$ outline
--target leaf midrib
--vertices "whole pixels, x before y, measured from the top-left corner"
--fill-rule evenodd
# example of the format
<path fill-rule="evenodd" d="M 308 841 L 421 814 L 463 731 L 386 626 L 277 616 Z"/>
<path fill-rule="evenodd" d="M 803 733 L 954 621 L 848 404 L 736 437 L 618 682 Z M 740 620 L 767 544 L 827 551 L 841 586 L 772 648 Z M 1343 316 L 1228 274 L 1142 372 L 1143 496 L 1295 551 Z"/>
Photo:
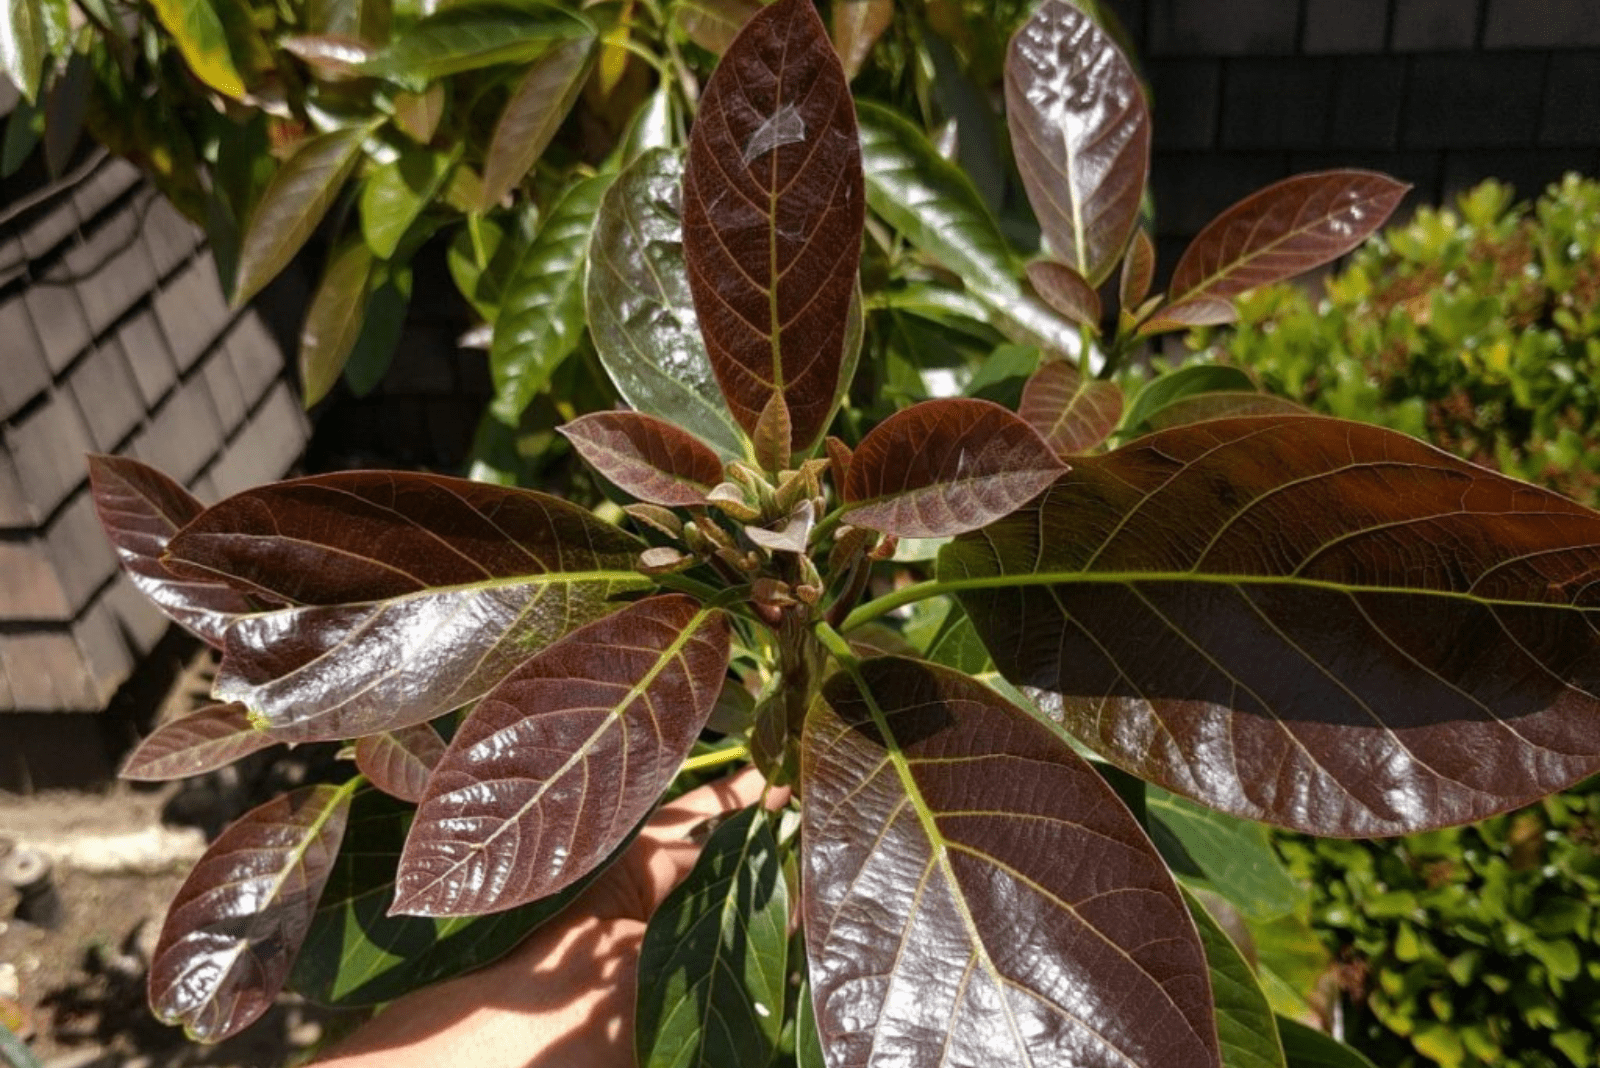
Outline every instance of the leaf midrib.
<path fill-rule="evenodd" d="M 1368 594 L 1399 596 L 1434 597 L 1468 603 L 1487 608 L 1532 608 L 1581 612 L 1600 612 L 1600 605 L 1589 607 L 1557 602 L 1490 597 L 1463 591 L 1413 586 L 1386 586 L 1345 583 L 1293 575 L 1266 575 L 1242 573 L 1217 573 L 1194 571 L 1075 571 L 1045 571 L 931 580 L 916 599 L 971 590 L 1040 586 L 1079 585 L 1118 585 L 1131 586 L 1160 583 L 1189 583 L 1220 586 L 1281 587 L 1337 593 L 1353 597 Z"/>
<path fill-rule="evenodd" d="M 669 645 L 659 651 L 653 664 L 625 695 L 617 700 L 600 723 L 572 752 L 558 768 L 538 784 L 532 795 L 511 814 L 502 820 L 497 828 L 481 841 L 472 845 L 469 854 L 475 856 L 483 852 L 542 799 L 553 784 L 559 781 L 589 754 L 598 738 L 605 734 L 622 716 L 622 712 L 643 696 L 653 682 L 697 635 L 704 622 L 718 609 L 703 607 L 693 616 Z M 465 860 L 457 860 L 450 864 L 446 871 L 433 879 L 424 887 L 407 895 L 407 903 L 418 900 L 464 864 Z M 562 887 L 557 887 L 546 893 L 557 893 Z"/>

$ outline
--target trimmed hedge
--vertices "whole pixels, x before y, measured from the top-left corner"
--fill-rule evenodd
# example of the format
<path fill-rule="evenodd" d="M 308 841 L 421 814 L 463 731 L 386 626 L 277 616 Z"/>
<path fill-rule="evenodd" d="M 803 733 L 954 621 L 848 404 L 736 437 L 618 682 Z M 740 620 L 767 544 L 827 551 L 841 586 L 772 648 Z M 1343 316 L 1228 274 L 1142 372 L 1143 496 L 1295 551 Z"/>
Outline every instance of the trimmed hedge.
<path fill-rule="evenodd" d="M 1569 176 L 1532 205 L 1513 205 L 1508 187 L 1490 181 L 1461 196 L 1454 208 L 1426 210 L 1367 244 L 1325 282 L 1320 298 L 1291 285 L 1264 288 L 1242 299 L 1240 326 L 1193 337 L 1220 362 L 1236 364 L 1271 391 L 1326 413 L 1386 425 L 1427 439 L 1455 453 L 1597 505 L 1600 497 L 1600 182 Z M 1340 984 L 1347 996 L 1346 1038 L 1380 1064 L 1548 1068 L 1595 1065 L 1600 1051 L 1600 778 L 1538 805 L 1473 826 L 1384 841 L 1340 841 L 1280 835 L 1275 839 L 1291 870 L 1314 886 L 1313 924 L 1339 962 Z"/>

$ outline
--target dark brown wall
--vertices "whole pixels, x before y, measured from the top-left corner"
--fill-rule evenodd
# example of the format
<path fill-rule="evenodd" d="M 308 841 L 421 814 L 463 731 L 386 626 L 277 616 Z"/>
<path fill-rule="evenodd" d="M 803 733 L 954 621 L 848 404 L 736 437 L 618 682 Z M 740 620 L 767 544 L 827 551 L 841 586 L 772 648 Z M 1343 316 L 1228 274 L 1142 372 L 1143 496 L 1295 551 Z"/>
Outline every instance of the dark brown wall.
<path fill-rule="evenodd" d="M 1107 0 L 1131 33 L 1152 87 L 1155 128 L 1153 177 L 1166 263 L 1172 263 L 1176 245 L 1227 205 L 1261 185 L 1299 171 L 1352 166 L 1383 170 L 1415 185 L 1410 203 L 1437 203 L 1487 177 L 1509 181 L 1528 199 L 1569 170 L 1600 175 L 1600 1 L 1575 0 Z"/>

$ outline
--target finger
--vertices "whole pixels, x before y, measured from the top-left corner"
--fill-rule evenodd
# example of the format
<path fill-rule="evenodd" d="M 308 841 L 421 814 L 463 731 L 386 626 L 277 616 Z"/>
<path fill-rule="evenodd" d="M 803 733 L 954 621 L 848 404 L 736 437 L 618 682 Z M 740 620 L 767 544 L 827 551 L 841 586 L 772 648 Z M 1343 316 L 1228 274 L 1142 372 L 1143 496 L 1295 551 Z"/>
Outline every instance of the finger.
<path fill-rule="evenodd" d="M 699 787 L 660 807 L 645 828 L 643 834 L 662 839 L 681 838 L 706 819 L 745 808 L 760 800 L 766 791 L 768 807 L 775 808 L 786 802 L 789 795 L 787 787 L 770 790 L 757 768 L 751 766 L 733 775 Z"/>

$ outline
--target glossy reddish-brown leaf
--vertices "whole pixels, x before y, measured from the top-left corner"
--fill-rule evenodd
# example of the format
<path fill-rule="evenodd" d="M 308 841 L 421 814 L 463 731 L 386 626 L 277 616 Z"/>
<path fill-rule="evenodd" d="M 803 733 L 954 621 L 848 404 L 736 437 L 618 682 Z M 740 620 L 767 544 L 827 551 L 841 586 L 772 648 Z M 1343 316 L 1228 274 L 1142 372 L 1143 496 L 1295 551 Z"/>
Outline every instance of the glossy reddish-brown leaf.
<path fill-rule="evenodd" d="M 1154 277 L 1155 259 L 1155 249 L 1147 233 L 1142 227 L 1135 231 L 1124 257 L 1119 286 L 1119 300 L 1123 309 L 1131 313 L 1144 301 L 1149 292 Z"/>
<path fill-rule="evenodd" d="M 958 592 L 1001 672 L 1015 683 L 1053 692 L 1064 723 L 1091 748 L 1143 778 L 1221 810 L 1321 834 L 1382 835 L 1474 820 L 1532 801 L 1600 770 L 1600 641 L 1600 515 L 1554 494 L 1467 464 L 1397 432 L 1320 417 L 1281 415 L 1211 421 L 1159 432 L 1106 456 L 1086 457 L 1027 508 L 944 548 L 938 571 Z"/>
<path fill-rule="evenodd" d="M 102 525 L 134 584 L 166 614 L 213 646 L 221 647 L 223 630 L 237 616 L 258 610 L 260 605 L 220 581 L 180 578 L 160 561 L 170 539 L 187 523 L 203 511 L 205 507 L 176 482 L 148 465 L 126 457 L 93 455 L 88 462 L 93 501 Z"/>
<path fill-rule="evenodd" d="M 847 77 L 853 79 L 861 69 L 875 44 L 892 22 L 894 11 L 893 0 L 838 0 L 831 8 L 832 38 Z"/>
<path fill-rule="evenodd" d="M 597 471 L 638 500 L 666 506 L 689 506 L 705 504 L 707 492 L 722 480 L 723 465 L 716 451 L 687 431 L 661 418 L 634 412 L 601 412 L 585 415 L 559 428 L 580 454 Z"/>
<path fill-rule="evenodd" d="M 394 797 L 414 803 L 421 802 L 429 775 L 439 762 L 446 749 L 445 742 L 429 724 L 423 723 L 363 737 L 357 741 L 354 754 L 357 767 L 377 788 Z"/>
<path fill-rule="evenodd" d="M 145 738 L 130 756 L 119 773 L 121 778 L 138 781 L 160 781 L 182 778 L 218 769 L 242 757 L 276 744 L 279 740 L 250 724 L 247 708 L 237 703 L 211 705 L 163 724 Z"/>
<path fill-rule="evenodd" d="M 1169 300 L 1146 325 L 1145 331 L 1231 322 L 1237 317 L 1232 300 L 1246 290 L 1296 276 L 1351 251 L 1384 223 L 1410 187 L 1383 174 L 1356 170 L 1340 170 L 1297 175 L 1261 190 L 1224 211 L 1195 237 L 1179 260 L 1169 287 Z"/>
<path fill-rule="evenodd" d="M 1019 417 L 1032 426 L 1059 456 L 1068 457 L 1085 453 L 1102 443 L 1117 427 L 1123 411 L 1123 393 L 1115 383 L 1084 377 L 1068 360 L 1045 361 L 1025 384 L 1018 411 Z"/>
<path fill-rule="evenodd" d="M 842 69 L 811 0 L 780 0 L 753 16 L 730 47 L 706 87 L 691 135 L 683 192 L 683 240 L 694 303 L 714 372 L 736 420 L 750 434 L 775 391 L 787 401 L 794 449 L 805 450 L 822 434 L 834 408 L 859 260 L 864 207 L 863 179 L 854 108 Z"/>
<path fill-rule="evenodd" d="M 1098 330 L 1102 304 L 1095 289 L 1075 270 L 1065 264 L 1049 260 L 1039 260 L 1028 264 L 1026 274 L 1035 291 L 1051 306 L 1074 322 Z"/>
<path fill-rule="evenodd" d="M 741 29 L 762 7 L 762 0 L 677 0 L 672 6 L 672 18 L 690 39 L 706 50 L 719 55 L 727 50 Z"/>
<path fill-rule="evenodd" d="M 725 615 L 678 593 L 647 599 L 578 630 L 524 663 L 481 701 L 457 732 L 430 780 L 401 859 L 393 914 L 468 915 L 503 909 L 559 891 L 603 861 L 655 803 L 675 775 L 718 698 L 729 657 L 730 631 Z"/>
<path fill-rule="evenodd" d="M 1066 468 L 1038 433 L 1014 413 L 990 401 L 962 398 L 928 401 L 893 414 L 865 437 L 854 452 L 843 486 L 847 523 L 903 537 L 938 537 L 976 529 L 1018 508 L 1050 484 Z"/>
<path fill-rule="evenodd" d="M 1136 221 L 1149 169 L 1150 121 L 1142 87 L 1126 57 L 1086 12 L 1065 0 L 1046 0 L 1010 41 L 1005 80 L 1007 116 L 1017 163 L 1029 199 L 1052 251 L 1096 287 L 1105 280 L 1123 250 Z"/>
<path fill-rule="evenodd" d="M 228 631 L 214 695 L 243 702 L 264 718 L 275 737 L 289 741 L 349 738 L 423 722 L 481 695 L 528 655 L 575 627 L 614 610 L 615 596 L 650 585 L 632 566 L 642 543 L 577 506 L 543 494 L 431 475 L 390 472 L 350 472 L 281 482 L 237 494 L 199 515 L 169 545 L 167 564 L 188 574 L 275 596 L 298 606 L 240 619 Z"/>
<path fill-rule="evenodd" d="M 1235 390 L 1223 390 L 1212 392 L 1200 393 L 1178 399 L 1154 412 L 1147 421 L 1151 429 L 1158 430 L 1215 419 L 1262 415 L 1311 415 L 1310 411 L 1298 403 L 1272 394 Z"/>
<path fill-rule="evenodd" d="M 157 1017 L 170 1024 L 182 1024 L 192 1039 L 218 1041 L 249 1025 L 273 1003 L 303 942 L 340 844 L 354 782 L 340 787 L 321 785 L 302 788 L 253 809 L 225 830 L 203 855 L 183 883 L 169 909 L 152 957 L 148 980 L 150 1005 Z"/>
<path fill-rule="evenodd" d="M 981 684 L 960 673 L 921 661 L 888 657 L 860 664 L 859 681 L 836 674 L 807 719 L 802 753 L 804 917 L 810 979 L 820 1036 L 832 1068 L 861 1068 L 884 1063 L 979 1068 L 1001 1065 L 1074 1065 L 1203 1068 L 1219 1064 L 1206 961 L 1198 935 L 1162 860 L 1113 790 L 1064 741 Z"/>

